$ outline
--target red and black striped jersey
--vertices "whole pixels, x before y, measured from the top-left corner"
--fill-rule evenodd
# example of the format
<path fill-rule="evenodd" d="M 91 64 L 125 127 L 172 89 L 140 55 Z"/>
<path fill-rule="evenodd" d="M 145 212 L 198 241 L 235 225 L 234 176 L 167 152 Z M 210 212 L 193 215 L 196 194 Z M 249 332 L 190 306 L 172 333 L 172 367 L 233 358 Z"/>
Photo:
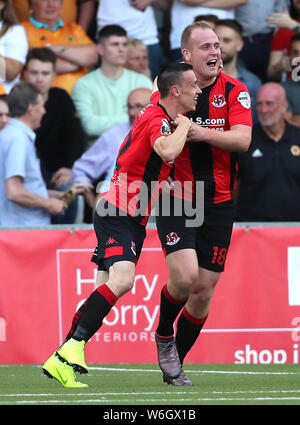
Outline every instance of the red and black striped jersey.
<path fill-rule="evenodd" d="M 110 188 L 108 192 L 104 193 L 102 197 L 122 211 L 133 217 L 142 225 L 146 225 L 152 208 L 159 196 L 162 190 L 163 184 L 167 179 L 172 169 L 173 165 L 164 161 L 153 149 L 154 143 L 159 137 L 171 135 L 171 119 L 164 108 L 158 102 L 160 97 L 159 93 L 153 97 L 155 102 L 146 106 L 139 114 L 135 120 L 131 129 L 120 147 L 118 154 L 114 171 L 110 184 Z"/>
<path fill-rule="evenodd" d="M 176 160 L 172 178 L 182 184 L 185 182 L 192 182 L 185 186 L 195 188 L 195 181 L 204 181 L 204 190 L 205 202 L 214 203 L 220 203 L 231 199 L 237 168 L 237 153 L 234 153 L 214 147 L 204 142 L 187 142 L 182 152 Z M 202 89 L 202 93 L 198 98 L 196 110 L 188 113 L 191 120 L 201 126 L 220 131 L 228 131 L 232 126 L 241 125 L 252 126 L 251 103 L 250 96 L 247 87 L 239 81 L 221 72 L 216 80 L 209 86 Z M 184 196 L 189 197 L 189 193 Z"/>

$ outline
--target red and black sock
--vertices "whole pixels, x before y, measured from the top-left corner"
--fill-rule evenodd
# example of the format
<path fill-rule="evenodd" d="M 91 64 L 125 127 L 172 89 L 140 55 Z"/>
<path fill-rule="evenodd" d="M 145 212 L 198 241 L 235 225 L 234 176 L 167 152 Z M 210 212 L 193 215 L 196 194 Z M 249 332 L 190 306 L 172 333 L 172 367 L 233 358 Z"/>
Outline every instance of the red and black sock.
<path fill-rule="evenodd" d="M 174 322 L 176 318 L 185 304 L 187 299 L 181 300 L 176 299 L 171 296 L 168 289 L 166 284 L 162 289 L 161 293 L 160 314 L 159 319 L 159 323 L 156 332 L 157 336 L 165 338 L 168 337 L 170 338 L 173 337 L 174 330 L 173 325 L 174 327 Z"/>
<path fill-rule="evenodd" d="M 88 341 L 101 326 L 104 318 L 106 317 L 117 300 L 117 298 L 107 285 L 103 284 L 96 289 L 90 296 L 86 301 L 86 305 L 82 313 L 75 330 L 73 336 L 74 339 Z"/>
<path fill-rule="evenodd" d="M 86 306 L 87 300 L 86 298 L 86 300 L 80 307 L 76 312 L 72 320 L 72 322 L 71 327 L 65 339 L 65 341 L 66 341 L 73 337 L 74 332 L 77 327 L 79 320 Z"/>
<path fill-rule="evenodd" d="M 203 318 L 196 318 L 192 317 L 184 306 L 182 313 L 179 318 L 177 323 L 176 344 L 179 357 L 181 364 L 183 363 L 184 359 L 196 341 L 207 318 L 207 315 Z"/>

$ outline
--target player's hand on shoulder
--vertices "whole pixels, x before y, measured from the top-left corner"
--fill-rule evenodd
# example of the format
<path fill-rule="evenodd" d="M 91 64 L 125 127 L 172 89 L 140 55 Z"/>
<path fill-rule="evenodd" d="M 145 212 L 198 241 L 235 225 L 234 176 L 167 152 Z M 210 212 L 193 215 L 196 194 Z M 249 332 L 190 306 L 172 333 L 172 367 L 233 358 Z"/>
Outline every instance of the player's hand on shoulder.
<path fill-rule="evenodd" d="M 201 127 L 201 126 L 193 122 L 192 122 L 188 132 L 187 139 L 187 141 L 204 141 L 205 139 L 205 133 L 206 129 Z"/>
<path fill-rule="evenodd" d="M 176 127 L 181 126 L 187 126 L 187 128 L 190 128 L 192 121 L 186 116 L 180 114 L 179 113 L 173 122 L 173 123 Z"/>

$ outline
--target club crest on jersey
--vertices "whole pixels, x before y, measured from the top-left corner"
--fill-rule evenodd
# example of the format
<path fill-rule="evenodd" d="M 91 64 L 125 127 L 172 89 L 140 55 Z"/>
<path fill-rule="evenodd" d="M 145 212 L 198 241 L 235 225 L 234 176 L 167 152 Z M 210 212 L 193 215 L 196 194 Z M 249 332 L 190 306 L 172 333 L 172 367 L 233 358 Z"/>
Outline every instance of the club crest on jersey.
<path fill-rule="evenodd" d="M 162 135 L 163 134 L 170 135 L 171 133 L 171 129 L 170 124 L 167 119 L 163 118 L 162 121 L 162 125 L 160 130 Z"/>
<path fill-rule="evenodd" d="M 212 105 L 218 108 L 219 108 L 223 107 L 227 103 L 225 99 L 224 95 L 220 94 L 216 95 L 215 94 L 212 102 Z"/>
<path fill-rule="evenodd" d="M 237 99 L 241 104 L 244 108 L 249 109 L 251 108 L 251 100 L 250 96 L 248 92 L 240 92 Z"/>
<path fill-rule="evenodd" d="M 115 171 L 111 179 L 112 182 L 114 186 L 121 186 L 120 180 L 120 176 L 115 172 L 117 171 Z"/>
<path fill-rule="evenodd" d="M 180 238 L 177 234 L 178 233 L 172 232 L 170 232 L 166 237 L 167 241 L 166 244 L 170 246 L 174 245 L 179 242 Z"/>

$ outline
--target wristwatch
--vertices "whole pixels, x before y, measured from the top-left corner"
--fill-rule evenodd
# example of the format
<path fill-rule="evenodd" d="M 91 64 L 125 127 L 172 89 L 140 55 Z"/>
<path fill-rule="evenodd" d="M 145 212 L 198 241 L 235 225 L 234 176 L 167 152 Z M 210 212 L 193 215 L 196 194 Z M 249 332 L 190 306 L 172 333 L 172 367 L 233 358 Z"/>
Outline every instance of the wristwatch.
<path fill-rule="evenodd" d="M 292 32 L 299 33 L 300 31 L 300 23 L 298 23 L 292 28 Z"/>

